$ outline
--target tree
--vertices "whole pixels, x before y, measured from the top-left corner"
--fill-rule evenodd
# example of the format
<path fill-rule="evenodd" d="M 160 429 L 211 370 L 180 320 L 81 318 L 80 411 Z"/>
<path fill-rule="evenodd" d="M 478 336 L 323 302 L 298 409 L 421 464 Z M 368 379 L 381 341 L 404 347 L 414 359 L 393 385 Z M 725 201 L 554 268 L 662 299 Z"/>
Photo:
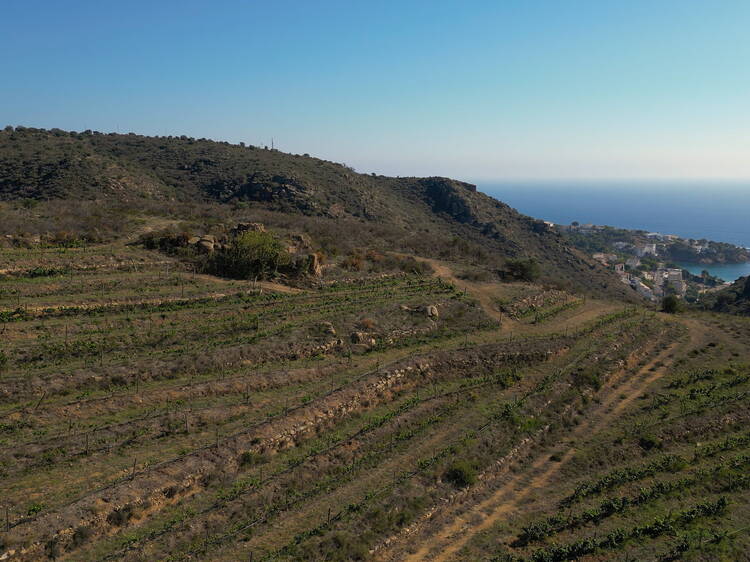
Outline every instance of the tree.
<path fill-rule="evenodd" d="M 680 301 L 676 295 L 669 295 L 664 297 L 662 301 L 662 312 L 673 314 L 679 311 L 680 307 Z"/>
<path fill-rule="evenodd" d="M 278 273 L 279 267 L 289 265 L 291 257 L 282 244 L 274 235 L 268 232 L 249 231 L 242 234 L 234 239 L 227 248 L 214 252 L 208 264 L 208 268 L 216 274 L 243 279 L 262 278 L 272 277 Z"/>
<path fill-rule="evenodd" d="M 451 483 L 455 486 L 459 488 L 467 487 L 475 483 L 477 478 L 475 466 L 468 462 L 467 461 L 459 460 L 449 466 L 443 476 L 445 480 Z"/>
<path fill-rule="evenodd" d="M 537 279 L 540 275 L 540 268 L 538 263 L 532 258 L 526 259 L 508 259 L 505 264 L 505 269 L 504 273 L 508 278 L 530 282 Z"/>

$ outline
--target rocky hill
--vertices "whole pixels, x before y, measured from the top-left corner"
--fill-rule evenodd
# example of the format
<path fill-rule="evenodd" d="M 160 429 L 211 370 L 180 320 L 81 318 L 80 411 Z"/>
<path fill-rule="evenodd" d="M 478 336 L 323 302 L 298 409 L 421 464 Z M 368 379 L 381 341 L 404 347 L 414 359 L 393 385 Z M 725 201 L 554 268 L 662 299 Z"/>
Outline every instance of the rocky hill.
<path fill-rule="evenodd" d="M 530 259 L 538 263 L 542 280 L 593 294 L 628 299 L 636 297 L 609 272 L 571 246 L 544 223 L 521 214 L 505 204 L 479 192 L 470 184 L 445 178 L 399 178 L 361 174 L 344 165 L 304 155 L 287 154 L 277 150 L 185 137 L 148 137 L 138 135 L 6 127 L 0 134 L 0 195 L 3 235 L 39 234 L 60 229 L 79 230 L 81 236 L 118 236 L 140 215 L 162 215 L 171 219 L 214 221 L 259 219 L 273 227 L 293 227 L 307 232 L 329 252 L 350 251 L 352 246 L 390 250 L 479 264 L 491 274 L 501 273 L 508 259 Z"/>

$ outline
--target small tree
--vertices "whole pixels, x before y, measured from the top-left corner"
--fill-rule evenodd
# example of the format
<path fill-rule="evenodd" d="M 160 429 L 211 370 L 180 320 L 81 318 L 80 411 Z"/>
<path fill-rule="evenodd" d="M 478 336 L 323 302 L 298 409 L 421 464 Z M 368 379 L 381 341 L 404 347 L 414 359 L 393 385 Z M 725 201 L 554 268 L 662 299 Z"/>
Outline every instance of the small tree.
<path fill-rule="evenodd" d="M 461 460 L 455 462 L 448 467 L 444 474 L 444 479 L 459 488 L 467 487 L 475 483 L 477 478 L 476 469 L 472 464 L 466 461 Z"/>
<path fill-rule="evenodd" d="M 245 279 L 272 277 L 277 274 L 280 267 L 289 265 L 291 257 L 282 244 L 274 235 L 268 232 L 248 231 L 235 238 L 227 248 L 214 252 L 209 261 L 208 268 L 216 274 Z"/>
<path fill-rule="evenodd" d="M 662 299 L 662 312 L 673 314 L 678 312 L 680 308 L 680 301 L 676 295 L 668 295 Z"/>
<path fill-rule="evenodd" d="M 540 266 L 534 259 L 530 258 L 526 259 L 508 259 L 505 264 L 505 276 L 513 279 L 531 282 L 537 279 L 540 275 Z"/>

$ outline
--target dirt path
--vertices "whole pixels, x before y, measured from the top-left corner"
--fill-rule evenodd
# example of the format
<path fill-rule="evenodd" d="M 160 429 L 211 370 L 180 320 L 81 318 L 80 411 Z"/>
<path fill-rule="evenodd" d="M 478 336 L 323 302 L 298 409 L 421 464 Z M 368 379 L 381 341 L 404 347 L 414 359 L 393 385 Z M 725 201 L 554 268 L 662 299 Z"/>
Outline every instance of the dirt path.
<path fill-rule="evenodd" d="M 421 545 L 415 553 L 408 555 L 380 555 L 378 559 L 401 559 L 413 562 L 428 560 L 443 562 L 450 560 L 475 536 L 505 518 L 520 505 L 523 500 L 533 493 L 548 486 L 552 480 L 573 457 L 576 452 L 575 446 L 571 446 L 558 462 L 551 461 L 547 450 L 542 452 L 528 468 L 503 484 L 487 498 L 475 504 L 465 511 L 454 515 L 449 521 L 435 532 L 418 537 L 409 537 L 412 541 L 416 540 Z M 600 404 L 592 415 L 574 430 L 570 437 L 571 441 L 584 440 L 604 429 L 658 379 L 664 375 L 673 361 L 675 350 L 681 346 L 680 342 L 675 342 L 657 355 L 634 375 L 623 380 L 619 377 L 610 382 L 605 390 Z M 695 346 L 706 337 L 706 328 L 698 323 L 685 319 L 684 323 L 690 330 L 690 344 Z"/>
<path fill-rule="evenodd" d="M 492 318 L 499 321 L 504 321 L 502 313 L 498 311 L 494 303 L 490 290 L 495 284 L 486 284 L 470 282 L 465 280 L 458 279 L 453 273 L 452 269 L 442 262 L 434 259 L 412 256 L 417 260 L 422 261 L 431 265 L 436 275 L 452 283 L 457 287 L 464 287 L 480 304 L 485 312 Z"/>

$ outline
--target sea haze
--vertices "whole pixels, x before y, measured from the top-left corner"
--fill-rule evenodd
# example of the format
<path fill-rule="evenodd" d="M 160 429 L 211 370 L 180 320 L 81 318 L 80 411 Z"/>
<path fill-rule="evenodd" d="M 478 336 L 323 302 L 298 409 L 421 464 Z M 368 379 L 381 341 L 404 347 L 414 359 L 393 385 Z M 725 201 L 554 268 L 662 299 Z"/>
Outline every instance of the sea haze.
<path fill-rule="evenodd" d="M 618 183 L 612 182 L 481 182 L 476 182 L 479 190 L 504 202 L 525 214 L 562 224 L 569 224 L 574 221 L 672 234 L 688 238 L 715 240 L 750 247 L 750 182 L 682 182 L 678 183 L 656 182 Z M 750 263 L 730 267 L 716 266 L 716 274 L 729 281 L 750 273 Z M 713 267 L 707 267 L 713 273 Z"/>

